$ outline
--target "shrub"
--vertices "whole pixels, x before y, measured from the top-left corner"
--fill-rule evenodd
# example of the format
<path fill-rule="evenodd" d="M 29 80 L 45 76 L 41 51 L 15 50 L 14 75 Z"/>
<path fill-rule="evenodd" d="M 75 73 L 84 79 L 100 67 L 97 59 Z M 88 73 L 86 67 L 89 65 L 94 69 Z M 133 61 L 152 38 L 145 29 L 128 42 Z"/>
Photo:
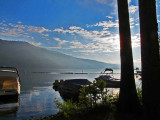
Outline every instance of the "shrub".
<path fill-rule="evenodd" d="M 137 88 L 137 93 L 141 106 L 142 104 L 142 89 L 141 88 Z"/>
<path fill-rule="evenodd" d="M 69 116 L 75 113 L 76 110 L 77 112 L 78 107 L 77 103 L 72 101 L 73 100 L 67 100 L 62 103 L 61 103 L 57 100 L 55 100 L 55 102 L 57 106 L 58 109 L 59 107 L 59 112 L 63 113 L 64 117 L 68 118 Z"/>
<path fill-rule="evenodd" d="M 69 118 L 71 115 L 72 117 L 78 114 L 80 115 L 88 113 L 90 111 L 97 111 L 97 107 L 100 111 L 102 107 L 103 108 L 103 112 L 104 114 L 104 109 L 112 111 L 115 111 L 115 104 L 118 100 L 118 95 L 115 96 L 111 95 L 108 94 L 108 90 L 105 88 L 107 83 L 102 79 L 100 79 L 95 83 L 91 84 L 88 86 L 83 87 L 79 90 L 80 94 L 79 92 L 78 102 L 74 102 L 71 100 L 67 100 L 62 103 L 61 103 L 57 100 L 55 100 L 55 102 L 58 108 L 59 108 L 59 112 L 62 113 L 65 118 Z"/>

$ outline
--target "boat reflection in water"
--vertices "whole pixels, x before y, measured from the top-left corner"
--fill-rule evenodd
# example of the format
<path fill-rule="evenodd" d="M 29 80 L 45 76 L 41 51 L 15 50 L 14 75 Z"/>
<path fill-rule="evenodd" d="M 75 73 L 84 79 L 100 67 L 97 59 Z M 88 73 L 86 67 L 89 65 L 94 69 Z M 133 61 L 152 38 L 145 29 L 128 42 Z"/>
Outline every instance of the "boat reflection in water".
<path fill-rule="evenodd" d="M 9 114 L 12 115 L 16 116 L 18 109 L 20 105 L 20 102 L 18 101 L 20 101 L 18 96 L 11 96 L 13 97 L 9 96 L 4 96 L 6 97 L 0 97 L 0 116 L 3 117 L 4 117 Z"/>
<path fill-rule="evenodd" d="M 87 79 L 69 79 L 67 80 L 63 81 L 65 82 L 60 81 L 60 82 L 55 81 L 54 85 L 53 83 L 53 88 L 55 91 L 59 91 L 61 97 L 65 100 L 67 99 L 71 99 L 77 101 L 78 99 L 80 87 L 81 88 L 84 86 L 88 86 L 91 82 Z"/>
<path fill-rule="evenodd" d="M 59 91 L 59 93 L 63 100 L 72 99 L 74 101 L 78 101 L 79 91 L 83 86 L 89 86 L 89 84 L 92 84 L 89 80 L 85 79 L 67 79 L 69 80 L 65 80 L 63 83 L 62 81 L 60 82 L 56 80 L 54 84 L 53 82 L 53 88 L 55 91 Z M 108 95 L 115 95 L 119 94 L 119 82 L 115 81 L 117 82 L 115 82 L 111 80 L 108 80 L 110 81 L 112 81 L 108 83 L 108 81 L 107 82 L 108 86 L 107 84 L 106 88 L 108 92 Z"/>

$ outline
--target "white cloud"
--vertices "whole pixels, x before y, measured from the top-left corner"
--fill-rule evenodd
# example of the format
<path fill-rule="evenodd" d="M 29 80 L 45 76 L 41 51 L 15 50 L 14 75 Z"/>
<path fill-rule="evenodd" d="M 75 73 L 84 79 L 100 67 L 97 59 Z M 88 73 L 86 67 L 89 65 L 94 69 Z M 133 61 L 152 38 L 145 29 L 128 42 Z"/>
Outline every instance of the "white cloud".
<path fill-rule="evenodd" d="M 52 31 L 43 27 L 38 27 L 32 26 L 28 26 L 27 29 L 27 31 L 41 33 L 45 32 L 49 32 Z"/>
<path fill-rule="evenodd" d="M 131 18 L 129 19 L 130 21 L 130 28 L 134 28 L 134 27 L 139 25 L 139 18 Z"/>
<path fill-rule="evenodd" d="M 73 37 L 77 35 L 77 34 L 84 38 L 84 40 L 88 43 L 85 43 L 81 41 L 76 40 L 74 41 L 68 41 L 67 47 L 58 47 L 61 49 L 72 49 L 72 51 L 77 52 L 86 53 L 84 54 L 93 53 L 105 53 L 119 51 L 120 49 L 119 34 L 115 32 L 112 32 L 108 29 L 113 28 L 117 28 L 119 27 L 118 22 L 118 20 L 114 22 L 112 21 L 105 21 L 99 22 L 95 24 L 91 25 L 87 25 L 88 27 L 92 27 L 92 29 L 94 29 L 94 27 L 102 27 L 102 30 L 100 31 L 96 30 L 91 30 L 89 31 L 83 28 L 75 26 L 72 26 L 67 29 L 61 28 L 63 27 L 52 30 L 55 32 L 58 32 L 64 34 L 64 35 L 67 33 L 71 34 Z M 139 42 L 139 36 L 137 35 L 133 36 L 132 37 L 132 41 L 133 47 L 137 47 L 140 45 Z M 135 20 L 138 20 L 136 19 L 132 18 L 130 19 L 131 25 L 134 24 Z M 59 41 L 61 40 L 57 39 L 55 40 Z"/>
<path fill-rule="evenodd" d="M 131 5 L 130 7 L 129 5 L 129 13 L 133 14 L 138 10 L 138 6 Z"/>
<path fill-rule="evenodd" d="M 0 34 L 1 35 L 12 37 L 17 37 L 21 36 L 28 37 L 20 33 L 18 33 L 14 30 L 8 30 L 10 31 L 5 32 L 7 31 L 2 31 Z"/>
<path fill-rule="evenodd" d="M 128 4 L 130 4 L 132 0 L 128 0 Z"/>
<path fill-rule="evenodd" d="M 49 34 L 40 34 L 45 37 L 49 37 Z"/>
<path fill-rule="evenodd" d="M 130 18 L 130 21 L 131 23 L 135 21 L 135 18 Z"/>
<path fill-rule="evenodd" d="M 91 30 L 89 31 L 84 29 L 80 27 L 74 26 L 69 27 L 69 29 L 59 28 L 52 30 L 55 32 L 63 33 L 64 34 L 68 33 L 72 35 L 73 36 L 77 34 L 84 38 L 85 40 L 89 42 L 90 43 L 85 44 L 77 40 L 76 41 L 72 41 L 68 42 L 69 46 L 69 47 L 62 49 L 75 49 L 74 52 L 92 53 L 95 52 L 108 52 L 119 51 L 119 37 L 118 33 L 113 33 L 109 30 L 107 29 L 112 28 L 118 28 L 118 21 L 115 22 L 111 21 L 101 21 L 103 22 L 99 22 L 93 25 L 88 25 L 88 27 L 94 27 L 92 28 L 99 26 L 97 27 L 102 27 L 102 29 L 101 31 L 95 30 Z"/>
<path fill-rule="evenodd" d="M 62 44 L 64 44 L 68 42 L 69 41 L 64 40 L 60 40 L 60 38 L 58 38 L 54 37 L 53 39 L 57 41 L 58 41 L 58 47 L 55 47 L 61 49 L 62 48 Z"/>
<path fill-rule="evenodd" d="M 71 26 L 68 28 L 72 30 L 77 30 L 81 29 L 81 27 Z"/>
<path fill-rule="evenodd" d="M 31 42 L 29 43 L 35 46 L 39 46 L 43 43 L 39 42 L 35 43 L 37 42 Z"/>
<path fill-rule="evenodd" d="M 131 36 L 132 42 L 132 46 L 133 48 L 141 46 L 140 45 L 140 34 L 135 34 L 137 35 Z"/>
<path fill-rule="evenodd" d="M 135 18 L 131 18 L 129 19 L 130 23 L 130 28 L 134 28 L 135 24 Z"/>
<path fill-rule="evenodd" d="M 52 31 L 43 27 L 29 26 L 20 24 L 23 22 L 19 21 L 17 23 L 19 24 L 7 23 L 1 22 L 0 25 L 0 35 L 2 35 L 12 37 L 24 37 L 32 39 L 32 35 L 31 37 L 30 32 L 33 32 L 41 34 L 42 36 L 46 36 L 46 37 L 50 35 L 42 33 L 44 32 L 48 32 Z"/>
<path fill-rule="evenodd" d="M 106 37 L 110 35 L 111 34 L 110 31 L 103 30 L 101 31 L 94 30 L 90 31 L 84 30 L 86 29 L 81 28 L 77 30 L 78 29 L 71 29 L 73 30 L 68 29 L 64 30 L 63 28 L 59 28 L 54 30 L 56 32 L 60 32 L 64 34 L 69 33 L 73 35 L 76 35 L 77 34 L 81 36 L 86 39 L 90 39 L 94 41 L 101 40 L 101 39 Z"/>
<path fill-rule="evenodd" d="M 114 22 L 110 20 L 109 21 L 105 21 L 99 22 L 93 25 L 90 25 L 90 27 L 97 26 L 99 26 L 107 29 L 113 27 L 119 27 L 119 25 L 117 21 L 115 22 Z M 89 25 L 88 26 L 89 28 Z"/>
<path fill-rule="evenodd" d="M 110 37 L 95 39 L 94 41 L 90 41 L 90 43 L 85 44 L 80 41 L 76 40 L 77 41 L 71 41 L 69 42 L 68 40 L 68 45 L 70 46 L 64 47 L 53 47 L 51 48 L 67 49 L 71 49 L 75 52 L 90 53 L 96 52 L 100 53 L 105 52 L 103 53 L 110 52 L 119 51 L 120 46 L 119 45 L 119 36 L 118 34 L 114 35 L 116 34 L 110 36 Z M 60 41 L 59 38 L 56 38 L 57 41 Z"/>
<path fill-rule="evenodd" d="M 81 47 L 82 49 L 87 47 L 86 46 L 80 42 L 78 41 L 71 41 L 70 44 L 71 42 L 71 46 L 67 49 L 78 49 L 79 48 L 80 49 Z"/>
<path fill-rule="evenodd" d="M 105 16 L 106 18 L 113 19 L 113 17 L 111 16 Z"/>
<path fill-rule="evenodd" d="M 65 33 L 65 29 L 64 31 L 63 27 L 59 28 L 57 28 L 52 31 L 56 32 L 60 32 Z"/>
<path fill-rule="evenodd" d="M 111 52 L 118 51 L 119 49 L 119 44 L 118 47 L 116 42 L 111 40 L 111 41 L 107 43 L 108 42 L 104 43 L 99 43 L 98 41 L 94 43 L 92 43 L 84 44 L 79 41 L 74 41 L 70 42 L 71 44 L 71 46 L 66 49 L 76 49 L 72 51 L 76 52 L 89 53 L 102 53 Z"/>
<path fill-rule="evenodd" d="M 76 41 L 72 41 L 60 40 L 59 38 L 55 38 L 53 39 L 59 42 L 59 43 L 57 47 L 50 47 L 48 48 L 64 49 L 72 49 L 73 52 L 89 53 L 100 53 L 104 52 L 102 53 L 110 52 L 119 51 L 119 36 L 118 34 L 114 35 L 116 34 L 109 36 L 111 37 L 102 38 L 98 38 L 92 41 L 89 42 L 91 43 L 82 43 L 82 41 L 74 40 Z M 62 48 L 61 43 L 61 42 L 64 43 L 68 42 L 67 43 L 69 44 L 67 46 L 63 46 Z"/>
<path fill-rule="evenodd" d="M 26 34 L 22 26 L 21 27 L 17 27 L 17 26 L 11 28 L 3 24 L 3 25 L 0 26 L 0 32 L 1 30 L 0 35 L 2 35 L 12 37 L 20 37 L 20 36 L 29 38 L 32 36 L 29 36 L 27 32 Z M 11 25 L 13 24 L 8 24 Z"/>
<path fill-rule="evenodd" d="M 19 28 L 24 29 L 28 27 L 26 25 L 22 25 L 10 23 L 8 23 L 8 27 L 13 28 Z"/>

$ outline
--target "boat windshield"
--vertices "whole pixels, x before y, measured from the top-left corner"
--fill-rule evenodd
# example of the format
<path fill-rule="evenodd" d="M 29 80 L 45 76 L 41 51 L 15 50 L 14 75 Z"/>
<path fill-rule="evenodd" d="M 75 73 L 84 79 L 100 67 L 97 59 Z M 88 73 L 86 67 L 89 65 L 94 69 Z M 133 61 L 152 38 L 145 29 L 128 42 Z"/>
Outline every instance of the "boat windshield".
<path fill-rule="evenodd" d="M 0 67 L 0 76 L 8 76 L 19 77 L 19 74 L 17 69 L 13 67 Z"/>

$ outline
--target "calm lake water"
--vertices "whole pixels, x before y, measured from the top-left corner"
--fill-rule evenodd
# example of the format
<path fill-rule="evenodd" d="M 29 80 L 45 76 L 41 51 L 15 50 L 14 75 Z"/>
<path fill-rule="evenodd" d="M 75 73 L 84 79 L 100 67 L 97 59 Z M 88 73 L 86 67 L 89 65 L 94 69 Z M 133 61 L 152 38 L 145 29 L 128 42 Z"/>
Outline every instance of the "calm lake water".
<path fill-rule="evenodd" d="M 40 71 L 36 70 L 30 71 L 26 71 L 20 72 L 21 84 L 21 93 L 19 99 L 19 100 L 14 103 L 4 104 L 0 104 L 0 120 L 24 120 L 34 118 L 43 117 L 47 115 L 50 115 L 55 114 L 59 111 L 54 102 L 55 98 L 59 100 L 60 102 L 64 102 L 60 95 L 58 91 L 55 91 L 52 87 L 53 82 L 57 79 L 59 80 L 62 79 L 67 80 L 65 79 L 81 78 L 85 78 L 91 81 L 95 80 L 93 79 L 99 76 L 101 74 L 97 74 L 103 70 L 77 70 L 72 70 L 66 69 L 64 70 L 59 70 L 55 72 L 55 70 L 54 69 L 51 73 L 51 70 L 47 71 Z M 119 79 L 120 75 L 120 70 L 114 70 L 114 77 Z M 60 73 L 65 73 L 68 72 L 78 72 L 76 73 L 86 72 L 90 74 L 62 74 Z M 137 84 L 141 84 L 140 83 L 137 79 L 136 82 Z"/>

